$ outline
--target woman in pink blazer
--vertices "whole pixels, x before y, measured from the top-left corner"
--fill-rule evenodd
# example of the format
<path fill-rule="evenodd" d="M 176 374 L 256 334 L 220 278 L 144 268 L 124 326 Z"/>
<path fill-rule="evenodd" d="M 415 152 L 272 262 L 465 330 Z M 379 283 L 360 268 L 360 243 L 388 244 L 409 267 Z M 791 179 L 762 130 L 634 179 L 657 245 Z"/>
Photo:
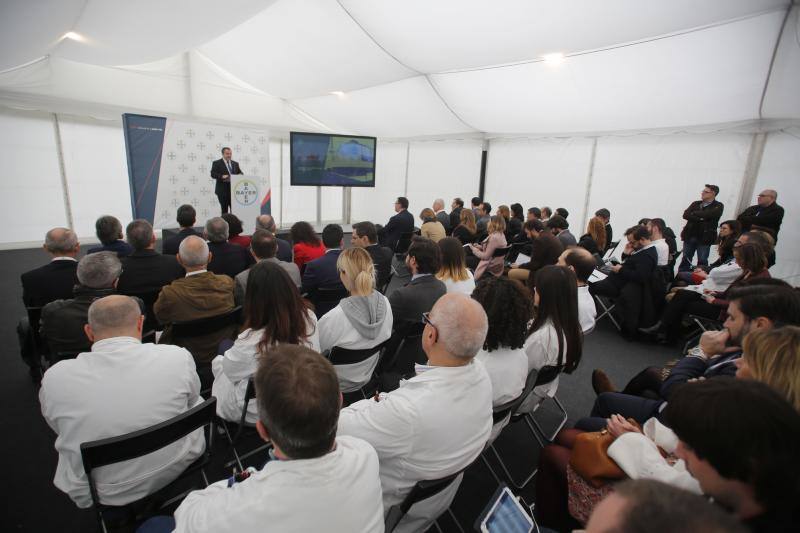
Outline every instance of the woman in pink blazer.
<path fill-rule="evenodd" d="M 489 235 L 480 245 L 470 244 L 471 249 L 473 254 L 480 259 L 474 275 L 477 282 L 486 271 L 495 276 L 502 275 L 504 267 L 504 257 L 493 257 L 494 253 L 497 248 L 503 248 L 507 246 L 505 231 L 506 224 L 502 216 L 492 216 L 487 227 Z"/>

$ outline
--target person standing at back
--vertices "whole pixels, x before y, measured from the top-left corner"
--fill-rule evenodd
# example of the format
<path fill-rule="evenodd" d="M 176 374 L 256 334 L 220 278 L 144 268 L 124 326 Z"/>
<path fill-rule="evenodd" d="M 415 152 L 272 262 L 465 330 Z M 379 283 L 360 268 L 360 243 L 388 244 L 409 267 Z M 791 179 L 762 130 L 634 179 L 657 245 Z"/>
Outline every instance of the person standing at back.
<path fill-rule="evenodd" d="M 692 203 L 684 212 L 683 218 L 687 221 L 681 233 L 683 244 L 682 259 L 679 267 L 679 271 L 691 271 L 692 261 L 696 251 L 698 267 L 707 265 L 711 246 L 717 239 L 717 226 L 724 209 L 724 205 L 716 199 L 720 187 L 707 183 L 701 193 L 701 199 Z"/>
<path fill-rule="evenodd" d="M 770 189 L 765 189 L 758 195 L 757 204 L 749 207 L 736 218 L 742 225 L 742 231 L 760 230 L 768 232 L 777 242 L 777 238 L 782 222 L 784 214 L 784 208 L 777 204 L 777 191 Z"/>

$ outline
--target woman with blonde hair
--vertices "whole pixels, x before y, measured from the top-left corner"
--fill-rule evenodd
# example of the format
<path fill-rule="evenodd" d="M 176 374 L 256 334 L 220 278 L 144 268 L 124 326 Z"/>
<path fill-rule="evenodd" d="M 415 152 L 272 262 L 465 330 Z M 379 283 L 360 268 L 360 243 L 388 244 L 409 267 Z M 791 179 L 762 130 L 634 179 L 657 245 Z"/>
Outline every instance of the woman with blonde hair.
<path fill-rule="evenodd" d="M 391 307 L 387 298 L 375 289 L 375 271 L 372 258 L 364 248 L 354 247 L 343 250 L 336 261 L 342 283 L 351 296 L 342 299 L 336 307 L 321 317 L 319 321 L 319 342 L 321 351 L 324 355 L 335 346 L 342 348 L 357 350 L 372 348 L 388 340 L 392 333 L 393 318 Z M 368 382 L 378 361 L 378 351 L 372 356 L 361 362 L 335 366 L 342 392 L 356 391 Z"/>
<path fill-rule="evenodd" d="M 438 244 L 441 254 L 441 265 L 436 277 L 444 283 L 447 288 L 447 293 L 460 293 L 470 296 L 475 288 L 475 284 L 474 277 L 466 265 L 466 255 L 463 247 L 459 240 L 453 237 L 448 237 L 439 241 Z"/>
<path fill-rule="evenodd" d="M 474 212 L 469 209 L 463 209 L 460 214 L 460 223 L 452 230 L 452 236 L 458 239 L 463 244 L 467 244 L 473 242 L 475 235 L 477 232 L 477 227 Z"/>
<path fill-rule="evenodd" d="M 430 208 L 424 208 L 420 214 L 420 217 L 423 222 L 420 228 L 420 235 L 433 241 L 434 243 L 446 237 L 446 231 L 443 225 L 436 217 L 434 211 Z"/>
<path fill-rule="evenodd" d="M 737 371 L 735 376 L 739 379 L 752 379 L 765 383 L 789 401 L 796 410 L 800 411 L 800 327 L 794 326 L 784 326 L 779 328 L 768 330 L 763 329 L 753 330 L 746 336 L 743 342 L 743 356 L 736 360 Z"/>
<path fill-rule="evenodd" d="M 604 223 L 598 217 L 594 217 L 589 220 L 587 227 L 587 233 L 580 237 L 578 245 L 584 248 L 592 254 L 600 254 L 602 250 L 605 250 L 606 244 L 606 233 Z"/>
<path fill-rule="evenodd" d="M 503 248 L 507 247 L 507 241 L 505 235 L 505 221 L 502 216 L 492 216 L 487 226 L 488 236 L 480 245 L 472 244 L 469 245 L 472 252 L 480 261 L 476 268 L 474 277 L 477 282 L 486 271 L 495 276 L 499 276 L 503 274 L 504 260 L 504 256 L 494 257 L 495 251 L 499 248 Z"/>

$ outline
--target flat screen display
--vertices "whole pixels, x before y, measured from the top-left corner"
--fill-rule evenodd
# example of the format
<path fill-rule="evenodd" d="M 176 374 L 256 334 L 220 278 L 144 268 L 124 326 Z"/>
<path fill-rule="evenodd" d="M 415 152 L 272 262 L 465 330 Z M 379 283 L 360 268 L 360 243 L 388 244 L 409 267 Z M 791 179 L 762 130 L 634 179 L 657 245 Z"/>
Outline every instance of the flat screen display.
<path fill-rule="evenodd" d="M 375 170 L 376 138 L 370 137 L 312 133 L 290 132 L 291 186 L 326 186 L 375 187 Z"/>

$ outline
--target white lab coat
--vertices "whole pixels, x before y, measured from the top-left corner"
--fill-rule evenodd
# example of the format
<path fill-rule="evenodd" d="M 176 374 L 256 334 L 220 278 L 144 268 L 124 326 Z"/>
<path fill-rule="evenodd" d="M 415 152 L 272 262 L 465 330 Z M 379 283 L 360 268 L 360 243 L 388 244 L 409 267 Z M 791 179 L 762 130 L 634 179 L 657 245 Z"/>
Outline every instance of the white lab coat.
<path fill-rule="evenodd" d="M 59 362 L 45 373 L 39 395 L 44 418 L 57 435 L 55 447 L 60 455 L 53 484 L 71 497 L 78 507 L 85 508 L 92 504 L 80 451 L 82 443 L 121 435 L 155 425 L 170 419 L 201 403 L 199 380 L 191 354 L 183 348 L 170 345 L 143 344 L 133 337 L 115 337 L 94 342 L 91 352 L 80 354 L 76 359 Z M 139 458 L 100 468 L 95 473 L 96 486 L 102 503 L 117 506 L 124 505 L 150 494 L 171 482 L 203 452 L 205 444 L 201 428 L 186 437 L 162 449 Z"/>
<path fill-rule="evenodd" d="M 483 349 L 478 352 L 475 358 L 483 364 L 490 378 L 492 386 L 492 401 L 493 407 L 499 406 L 518 398 L 523 391 L 528 373 L 528 360 L 525 352 L 522 348 L 512 349 L 505 347 L 500 347 L 499 349 L 489 352 Z M 493 442 L 508 423 L 511 414 L 507 417 L 494 424 L 489 441 Z"/>
<path fill-rule="evenodd" d="M 385 301 L 386 314 L 375 339 L 369 339 L 362 336 L 352 325 L 339 304 L 321 317 L 319 323 L 319 338 L 320 350 L 323 354 L 335 346 L 342 348 L 357 350 L 373 347 L 389 339 L 392 333 L 393 318 L 390 304 L 385 296 L 380 295 Z M 359 363 L 335 366 L 341 389 L 344 393 L 357 390 L 369 380 L 378 362 L 379 354 L 375 355 Z"/>
<path fill-rule="evenodd" d="M 551 321 L 548 321 L 537 330 L 530 334 L 523 347 L 528 359 L 528 371 L 535 369 L 540 369 L 545 366 L 558 365 L 558 353 L 559 349 L 557 332 Z M 544 398 L 555 396 L 560 378 L 556 377 L 552 382 L 535 387 L 530 396 L 523 402 L 518 411 L 519 413 L 532 412 L 536 409 Z M 566 358 L 567 346 L 567 339 L 563 338 L 563 362 Z"/>
<path fill-rule="evenodd" d="M 352 435 L 370 442 L 378 453 L 385 513 L 392 506 L 400 503 L 417 481 L 438 479 L 459 471 L 470 465 L 481 453 L 490 434 L 492 423 L 491 411 L 492 399 L 491 381 L 481 362 L 472 361 L 470 364 L 458 367 L 419 367 L 417 376 L 401 383 L 399 389 L 383 395 L 380 401 L 370 399 L 357 402 L 343 409 L 339 421 L 339 435 Z M 459 478 L 449 489 L 412 507 L 395 531 L 424 531 L 451 502 L 460 482 Z"/>
<path fill-rule="evenodd" d="M 228 488 L 228 480 L 216 482 L 204 489 L 191 492 L 175 512 L 176 532 L 224 532 L 241 533 L 271 531 L 284 533 L 329 532 L 355 533 L 362 532 L 384 532 L 384 524 L 377 456 L 373 448 L 362 440 L 344 436 L 337 438 L 336 449 L 320 458 L 293 460 L 273 460 L 247 479 Z"/>
<path fill-rule="evenodd" d="M 657 253 L 657 266 L 664 266 L 668 265 L 669 261 L 669 246 L 664 238 L 652 241 L 651 246 L 655 248 Z"/>
<path fill-rule="evenodd" d="M 585 333 L 593 329 L 595 325 L 596 317 L 596 307 L 595 302 L 591 294 L 590 294 L 588 285 L 587 285 L 577 287 L 578 303 L 578 316 L 582 332 Z"/>
<path fill-rule="evenodd" d="M 471 271 L 467 270 L 468 276 L 469 276 L 467 280 L 455 281 L 451 279 L 441 280 L 446 286 L 447 293 L 456 293 L 463 294 L 467 296 L 471 296 L 476 286 L 474 277 Z"/>
<path fill-rule="evenodd" d="M 214 377 L 212 388 L 212 395 L 217 398 L 217 415 L 226 420 L 236 422 L 240 420 L 242 408 L 249 379 L 257 370 L 259 353 L 258 346 L 263 336 L 264 329 L 256 330 L 248 329 L 239 334 L 233 346 L 222 355 L 216 356 L 212 361 L 212 370 Z M 305 345 L 314 350 L 319 352 L 319 335 L 315 315 L 309 311 L 307 315 L 309 327 L 312 333 L 307 339 Z M 255 400 L 250 400 L 245 421 L 254 424 L 258 419 L 257 406 Z"/>

